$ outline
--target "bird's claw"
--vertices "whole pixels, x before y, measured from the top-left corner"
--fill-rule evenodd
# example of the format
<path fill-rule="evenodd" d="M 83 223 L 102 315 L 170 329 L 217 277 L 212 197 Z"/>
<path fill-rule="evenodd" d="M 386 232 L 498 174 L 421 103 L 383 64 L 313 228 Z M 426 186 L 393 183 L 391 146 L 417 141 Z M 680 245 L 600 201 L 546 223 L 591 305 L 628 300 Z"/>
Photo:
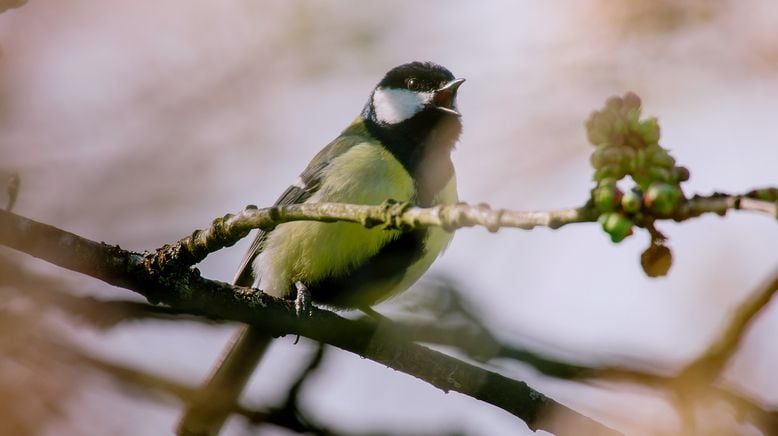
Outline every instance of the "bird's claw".
<path fill-rule="evenodd" d="M 297 316 L 301 318 L 304 316 L 312 316 L 312 304 L 310 291 L 308 289 L 302 282 L 297 282 L 296 287 L 297 293 L 295 301 L 295 308 Z"/>

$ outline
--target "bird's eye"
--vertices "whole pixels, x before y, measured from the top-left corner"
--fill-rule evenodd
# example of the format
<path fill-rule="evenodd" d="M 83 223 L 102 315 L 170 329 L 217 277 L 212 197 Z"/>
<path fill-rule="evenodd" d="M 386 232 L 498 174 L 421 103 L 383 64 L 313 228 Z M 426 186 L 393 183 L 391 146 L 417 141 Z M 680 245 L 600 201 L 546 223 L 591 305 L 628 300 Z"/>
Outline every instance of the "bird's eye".
<path fill-rule="evenodd" d="M 406 79 L 406 87 L 410 90 L 418 90 L 420 87 L 420 82 L 414 78 L 410 78 Z"/>
<path fill-rule="evenodd" d="M 443 88 L 448 82 L 445 80 L 444 80 L 440 82 L 438 86 L 438 89 Z"/>

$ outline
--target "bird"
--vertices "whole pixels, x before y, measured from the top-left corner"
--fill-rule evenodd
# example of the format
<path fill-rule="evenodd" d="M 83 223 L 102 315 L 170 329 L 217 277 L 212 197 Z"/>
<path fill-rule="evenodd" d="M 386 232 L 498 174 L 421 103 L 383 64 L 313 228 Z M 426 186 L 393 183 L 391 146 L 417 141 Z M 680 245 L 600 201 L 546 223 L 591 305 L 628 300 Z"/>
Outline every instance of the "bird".
<path fill-rule="evenodd" d="M 462 132 L 461 114 L 457 106 L 457 92 L 465 79 L 455 77 L 447 68 L 432 62 L 415 61 L 390 69 L 374 88 L 361 112 L 352 123 L 318 153 L 294 182 L 276 201 L 276 206 L 306 203 L 334 202 L 376 206 L 390 199 L 425 207 L 458 202 L 455 170 L 450 156 Z M 269 231 L 259 231 L 243 259 L 233 282 L 236 286 L 252 286 L 276 297 L 294 300 L 300 317 L 313 305 L 339 310 L 359 309 L 375 315 L 372 306 L 407 289 L 423 274 L 450 243 L 453 233 L 432 227 L 407 231 L 366 228 L 358 223 L 298 221 L 281 224 Z M 218 393 L 224 402 L 235 402 L 270 340 L 270 335 L 248 325 L 237 336 L 203 390 Z M 195 404 L 189 407 L 179 424 L 179 435 L 216 435 L 227 417 L 225 412 Z"/>

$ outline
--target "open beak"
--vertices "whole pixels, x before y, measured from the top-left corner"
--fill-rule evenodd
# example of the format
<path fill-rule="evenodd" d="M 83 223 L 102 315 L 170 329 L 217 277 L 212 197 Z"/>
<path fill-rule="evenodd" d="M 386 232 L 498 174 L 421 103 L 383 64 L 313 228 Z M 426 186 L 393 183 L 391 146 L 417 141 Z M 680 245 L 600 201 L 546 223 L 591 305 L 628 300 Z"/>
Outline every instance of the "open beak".
<path fill-rule="evenodd" d="M 461 116 L 461 114 L 453 108 L 457 90 L 462 83 L 466 80 L 462 78 L 459 79 L 455 79 L 448 82 L 434 92 L 433 101 L 435 108 L 440 110 L 457 116 Z"/>

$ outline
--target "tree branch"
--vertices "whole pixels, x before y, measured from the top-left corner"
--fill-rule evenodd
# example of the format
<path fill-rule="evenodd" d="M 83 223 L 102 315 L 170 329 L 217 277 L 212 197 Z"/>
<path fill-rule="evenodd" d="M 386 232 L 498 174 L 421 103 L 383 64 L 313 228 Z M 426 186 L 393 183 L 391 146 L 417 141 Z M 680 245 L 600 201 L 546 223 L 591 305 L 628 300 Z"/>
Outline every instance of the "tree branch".
<path fill-rule="evenodd" d="M 493 232 L 503 228 L 516 228 L 528 230 L 537 227 L 559 228 L 568 224 L 597 221 L 601 213 L 592 205 L 569 209 L 527 212 L 502 209 L 492 209 L 486 204 L 474 205 L 463 203 L 425 208 L 413 207 L 409 204 L 389 201 L 382 205 L 370 206 L 333 203 L 303 204 L 280 206 L 259 209 L 252 205 L 234 215 L 230 214 L 214 220 L 212 226 L 204 230 L 199 230 L 171 245 L 166 245 L 149 257 L 148 262 L 158 264 L 163 270 L 166 265 L 193 265 L 201 261 L 210 253 L 234 244 L 254 229 L 270 230 L 280 224 L 293 221 L 308 220 L 327 222 L 341 221 L 357 223 L 369 228 L 379 226 L 388 229 L 410 230 L 422 227 L 436 226 L 451 231 L 465 227 L 482 226 Z M 684 202 L 672 216 L 662 216 L 654 218 L 682 221 L 710 213 L 723 215 L 730 210 L 741 210 L 768 214 L 778 219 L 776 202 L 756 197 L 755 193 L 772 192 L 775 188 L 766 188 L 741 195 L 715 194 L 708 196 L 696 196 Z"/>
<path fill-rule="evenodd" d="M 587 434 L 609 435 L 618 433 L 562 405 L 534 390 L 526 384 L 395 337 L 377 328 L 376 323 L 362 320 L 352 321 L 318 308 L 303 323 L 297 316 L 292 302 L 276 299 L 255 289 L 230 286 L 225 283 L 202 278 L 196 269 L 178 267 L 168 264 L 164 270 L 147 261 L 146 257 L 117 247 L 92 241 L 54 227 L 34 221 L 6 211 L 0 211 L 0 243 L 68 269 L 86 274 L 111 284 L 135 291 L 153 302 L 161 302 L 178 309 L 189 310 L 216 318 L 235 320 L 260 327 L 274 335 L 299 334 L 357 354 L 419 378 L 445 391 L 456 391 L 494 405 L 524 420 L 530 428 L 547 430 L 562 435 L 568 430 L 558 427 L 559 418 L 567 424 L 576 422 L 575 430 Z"/>

